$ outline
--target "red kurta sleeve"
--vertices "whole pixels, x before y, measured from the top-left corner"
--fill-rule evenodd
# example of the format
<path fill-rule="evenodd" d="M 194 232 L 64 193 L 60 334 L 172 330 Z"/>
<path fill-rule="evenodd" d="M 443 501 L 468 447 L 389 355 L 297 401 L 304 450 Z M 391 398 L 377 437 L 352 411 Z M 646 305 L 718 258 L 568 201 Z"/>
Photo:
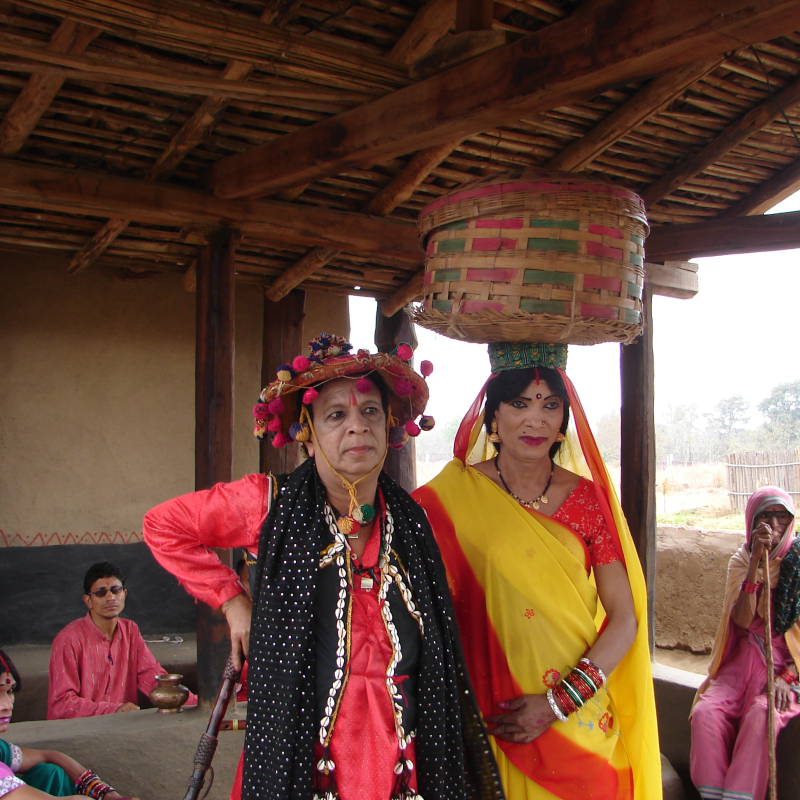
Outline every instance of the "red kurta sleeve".
<path fill-rule="evenodd" d="M 266 475 L 252 474 L 232 483 L 219 483 L 210 489 L 181 496 L 157 506 L 145 515 L 143 528 L 144 538 L 159 563 L 176 577 L 191 595 L 215 608 L 243 591 L 236 573 L 222 564 L 211 548 L 246 547 L 253 552 L 257 551 L 260 530 L 269 508 L 269 480 Z"/>

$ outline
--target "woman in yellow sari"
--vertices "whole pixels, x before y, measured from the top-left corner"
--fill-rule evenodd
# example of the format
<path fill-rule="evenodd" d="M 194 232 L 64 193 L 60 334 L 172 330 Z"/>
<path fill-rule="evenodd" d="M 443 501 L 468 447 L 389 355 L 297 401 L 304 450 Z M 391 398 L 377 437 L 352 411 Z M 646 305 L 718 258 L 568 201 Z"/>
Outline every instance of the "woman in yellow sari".
<path fill-rule="evenodd" d="M 413 495 L 426 510 L 444 558 L 468 666 L 482 712 L 494 738 L 493 745 L 508 800 L 661 798 L 660 762 L 646 623 L 646 592 L 639 561 L 610 480 L 573 386 L 564 373 L 566 345 L 490 344 L 493 375 L 463 421 L 456 439 L 453 461 L 436 478 Z M 568 429 L 571 409 L 579 442 L 571 459 L 560 457 L 571 469 L 554 462 Z M 487 442 L 479 443 L 484 427 Z"/>

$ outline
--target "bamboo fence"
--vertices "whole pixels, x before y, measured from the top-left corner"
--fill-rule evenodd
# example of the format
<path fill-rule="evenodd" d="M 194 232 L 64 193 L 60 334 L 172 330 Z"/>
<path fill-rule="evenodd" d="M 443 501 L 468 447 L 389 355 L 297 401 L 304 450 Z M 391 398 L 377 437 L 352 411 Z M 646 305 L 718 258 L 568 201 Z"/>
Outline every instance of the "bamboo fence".
<path fill-rule="evenodd" d="M 743 513 L 749 496 L 758 488 L 769 485 L 781 488 L 792 496 L 795 501 L 800 500 L 800 448 L 792 450 L 775 450 L 771 451 L 734 453 L 726 456 L 727 483 L 732 512 Z"/>

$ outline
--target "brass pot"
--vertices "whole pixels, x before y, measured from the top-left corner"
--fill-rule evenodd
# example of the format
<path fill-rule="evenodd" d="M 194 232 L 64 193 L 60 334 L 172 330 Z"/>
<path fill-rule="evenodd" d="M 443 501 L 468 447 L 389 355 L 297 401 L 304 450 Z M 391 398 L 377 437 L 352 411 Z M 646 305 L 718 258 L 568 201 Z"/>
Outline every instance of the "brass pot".
<path fill-rule="evenodd" d="M 149 701 L 158 709 L 158 713 L 180 713 L 181 707 L 189 697 L 189 690 L 179 682 L 184 678 L 181 674 L 163 674 L 155 676 L 157 683 L 149 694 Z"/>

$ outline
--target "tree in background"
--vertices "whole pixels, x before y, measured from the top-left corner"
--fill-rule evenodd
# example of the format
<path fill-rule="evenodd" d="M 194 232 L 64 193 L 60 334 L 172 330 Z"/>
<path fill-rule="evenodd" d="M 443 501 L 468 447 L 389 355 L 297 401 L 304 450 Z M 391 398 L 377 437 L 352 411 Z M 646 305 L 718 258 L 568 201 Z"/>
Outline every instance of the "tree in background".
<path fill-rule="evenodd" d="M 732 442 L 738 433 L 742 431 L 751 418 L 750 405 L 741 395 L 734 395 L 723 399 L 716 405 L 713 412 L 706 415 L 712 440 L 713 454 L 717 459 L 722 459 L 731 449 Z"/>
<path fill-rule="evenodd" d="M 800 380 L 792 382 L 781 384 L 773 388 L 770 395 L 758 405 L 758 410 L 766 417 L 764 427 L 772 446 L 776 448 L 791 448 L 800 444 Z"/>

